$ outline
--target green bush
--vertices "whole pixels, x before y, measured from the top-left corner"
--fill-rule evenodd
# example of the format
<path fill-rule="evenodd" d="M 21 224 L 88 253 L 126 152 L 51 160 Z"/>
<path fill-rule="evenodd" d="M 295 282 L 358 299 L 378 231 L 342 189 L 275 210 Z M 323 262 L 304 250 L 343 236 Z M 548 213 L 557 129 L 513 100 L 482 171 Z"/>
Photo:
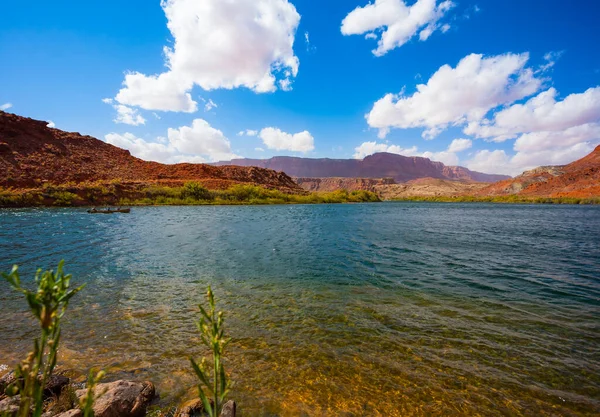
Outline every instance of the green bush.
<path fill-rule="evenodd" d="M 212 200 L 213 196 L 209 190 L 201 184 L 197 182 L 186 182 L 183 187 L 180 194 L 182 199 L 190 198 L 197 201 L 202 200 Z"/>

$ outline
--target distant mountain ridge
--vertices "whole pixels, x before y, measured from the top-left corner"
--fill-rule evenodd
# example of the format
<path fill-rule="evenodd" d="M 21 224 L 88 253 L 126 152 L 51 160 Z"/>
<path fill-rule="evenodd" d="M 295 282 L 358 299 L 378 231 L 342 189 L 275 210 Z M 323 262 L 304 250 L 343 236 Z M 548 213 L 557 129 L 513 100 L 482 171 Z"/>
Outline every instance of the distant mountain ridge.
<path fill-rule="evenodd" d="M 288 176 L 305 178 L 309 177 L 316 178 L 336 177 L 347 178 L 392 178 L 398 182 L 405 182 L 421 178 L 430 178 L 479 182 L 495 182 L 512 178 L 510 176 L 479 173 L 460 166 L 450 166 L 421 157 L 410 157 L 388 153 L 377 153 L 361 159 L 332 159 L 326 158 L 318 159 L 282 156 L 278 156 L 268 159 L 236 159 L 229 161 L 221 161 L 213 164 L 217 166 L 233 165 L 249 167 L 253 166 L 285 172 Z"/>

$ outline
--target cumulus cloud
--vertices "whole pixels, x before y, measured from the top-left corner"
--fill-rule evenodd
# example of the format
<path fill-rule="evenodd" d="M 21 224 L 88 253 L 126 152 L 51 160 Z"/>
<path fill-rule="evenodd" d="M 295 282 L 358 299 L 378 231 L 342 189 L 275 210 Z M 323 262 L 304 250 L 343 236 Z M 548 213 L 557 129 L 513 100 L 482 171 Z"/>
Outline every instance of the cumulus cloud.
<path fill-rule="evenodd" d="M 525 67 L 530 55 L 525 54 L 507 54 L 489 57 L 478 54 L 471 54 L 462 59 L 455 68 L 445 65 L 438 69 L 426 84 L 417 85 L 417 91 L 411 96 L 406 96 L 402 93 L 398 94 L 388 94 L 376 102 L 367 117 L 368 124 L 372 127 L 380 129 L 380 136 L 385 136 L 390 128 L 426 128 L 422 135 L 426 138 L 432 138 L 451 125 L 461 125 L 467 122 L 475 122 L 483 119 L 490 110 L 504 104 L 509 104 L 536 93 L 542 85 L 542 80 L 535 77 L 534 70 Z"/>
<path fill-rule="evenodd" d="M 307 131 L 292 134 L 284 132 L 277 128 L 267 127 L 260 131 L 259 136 L 267 148 L 280 151 L 285 150 L 297 152 L 308 152 L 314 150 L 314 137 Z"/>
<path fill-rule="evenodd" d="M 190 126 L 184 126 L 176 129 L 172 128 L 168 129 L 166 141 L 157 138 L 157 142 L 149 142 L 130 133 L 121 134 L 111 133 L 105 136 L 106 142 L 128 150 L 135 156 L 145 160 L 150 160 L 165 163 L 194 162 L 206 162 L 231 159 L 239 157 L 231 151 L 230 142 L 221 131 L 212 127 L 209 123 L 202 119 L 195 119 Z"/>
<path fill-rule="evenodd" d="M 111 98 L 107 98 L 102 100 L 103 102 L 112 106 L 117 112 L 117 116 L 113 121 L 116 123 L 121 123 L 136 126 L 145 124 L 146 120 L 140 115 L 138 110 L 115 102 Z"/>
<path fill-rule="evenodd" d="M 115 98 L 121 104 L 151 110 L 190 112 L 197 111 L 198 106 L 189 93 L 195 84 L 207 91 L 220 88 L 231 89 L 241 87 L 246 87 L 257 93 L 274 92 L 278 85 L 283 89 L 289 89 L 292 78 L 298 74 L 299 61 L 293 50 L 293 44 L 300 17 L 295 8 L 288 0 L 162 0 L 161 5 L 167 18 L 167 25 L 174 39 L 174 46 L 164 48 L 167 72 L 150 76 L 135 71 L 126 74 L 123 86 Z"/>
<path fill-rule="evenodd" d="M 448 149 L 449 152 L 457 153 L 468 149 L 472 147 L 472 140 L 468 139 L 460 138 L 462 139 L 454 139 L 449 146 Z"/>
<path fill-rule="evenodd" d="M 353 35 L 366 34 L 366 39 L 379 39 L 377 48 L 372 51 L 374 55 L 379 56 L 385 55 L 388 51 L 400 47 L 406 43 L 418 33 L 419 39 L 425 42 L 438 28 L 444 33 L 450 28 L 448 24 L 440 25 L 439 21 L 455 4 L 449 0 L 439 2 L 435 0 L 417 0 L 412 6 L 408 6 L 404 0 L 376 0 L 363 7 L 358 7 L 348 14 L 342 22 L 341 31 L 343 35 Z"/>
<path fill-rule="evenodd" d="M 53 121 L 49 120 L 47 124 L 47 127 L 50 128 L 55 128 L 56 125 L 55 124 Z"/>
<path fill-rule="evenodd" d="M 384 152 L 402 155 L 407 156 L 416 156 L 418 152 L 418 148 L 414 146 L 410 148 L 403 148 L 397 145 L 392 145 L 385 143 L 378 143 L 374 141 L 369 141 L 363 143 L 355 148 L 355 152 L 353 157 L 356 159 L 362 159 L 367 156 L 371 155 L 375 153 Z"/>
<path fill-rule="evenodd" d="M 492 121 L 485 119 L 480 122 L 472 122 L 465 128 L 464 133 L 480 138 L 491 138 L 495 141 L 502 141 L 513 138 L 519 133 L 542 132 L 556 132 L 591 123 L 600 122 L 600 87 L 596 87 L 579 94 L 571 94 L 561 101 L 556 101 L 557 89 L 551 88 L 530 99 L 523 104 L 515 104 L 496 113 Z"/>
<path fill-rule="evenodd" d="M 12 107 L 13 107 L 12 103 L 7 103 L 0 105 L 0 110 L 5 111 L 11 108 Z"/>

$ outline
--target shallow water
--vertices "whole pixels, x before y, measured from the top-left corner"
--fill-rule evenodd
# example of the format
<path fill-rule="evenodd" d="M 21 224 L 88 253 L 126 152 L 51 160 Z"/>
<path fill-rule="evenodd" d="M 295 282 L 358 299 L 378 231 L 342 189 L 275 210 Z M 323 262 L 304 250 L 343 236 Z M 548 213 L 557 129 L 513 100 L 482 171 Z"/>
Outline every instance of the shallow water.
<path fill-rule="evenodd" d="M 226 327 L 233 339 L 226 361 L 235 383 L 233 394 L 244 416 L 347 415 L 591 415 L 600 413 L 600 208 L 588 206 L 547 206 L 468 204 L 382 203 L 353 205 L 208 207 L 135 207 L 130 215 L 90 215 L 79 209 L 42 209 L 0 210 L 0 270 L 8 271 L 14 262 L 20 264 L 22 276 L 29 279 L 37 267 L 53 268 L 63 257 L 75 283 L 87 283 L 87 288 L 74 299 L 65 320 L 60 363 L 84 375 L 92 365 L 106 369 L 112 378 L 151 379 L 157 383 L 164 405 L 196 394 L 187 357 L 202 355 L 194 323 L 207 284 L 215 289 L 218 307 L 226 311 Z M 36 333 L 22 300 L 4 285 L 0 291 L 0 364 L 12 365 L 26 354 Z"/>

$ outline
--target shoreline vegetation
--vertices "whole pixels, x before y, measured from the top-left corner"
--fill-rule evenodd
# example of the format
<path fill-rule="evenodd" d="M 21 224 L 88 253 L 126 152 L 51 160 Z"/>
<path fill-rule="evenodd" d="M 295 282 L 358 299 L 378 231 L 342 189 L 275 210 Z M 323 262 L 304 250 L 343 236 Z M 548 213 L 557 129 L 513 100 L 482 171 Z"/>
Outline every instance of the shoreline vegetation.
<path fill-rule="evenodd" d="M 546 197 L 526 196 L 512 194 L 500 196 L 474 196 L 470 195 L 458 196 L 415 196 L 400 198 L 395 198 L 388 201 L 424 202 L 449 203 L 484 203 L 507 204 L 559 204 L 582 205 L 600 205 L 600 197 L 583 198 L 571 197 Z"/>
<path fill-rule="evenodd" d="M 193 181 L 173 185 L 168 183 L 145 183 L 112 181 L 108 182 L 84 183 L 79 184 L 71 183 L 60 185 L 46 184 L 38 188 L 21 190 L 8 188 L 0 188 L 0 207 L 40 207 L 117 206 L 189 205 L 254 205 L 277 204 L 309 204 L 379 202 L 380 198 L 373 192 L 360 190 L 349 192 L 345 190 L 295 194 L 248 184 L 237 184 L 223 190 L 209 190 L 202 183 Z"/>
<path fill-rule="evenodd" d="M 47 183 L 40 187 L 28 189 L 0 188 L 0 208 L 52 207 L 117 206 L 220 205 L 263 205 L 286 204 L 328 204 L 374 202 L 384 201 L 375 192 L 363 190 L 348 191 L 344 189 L 328 192 L 291 193 L 249 184 L 237 184 L 221 190 L 209 190 L 200 182 L 193 181 L 176 183 L 168 182 L 131 182 L 111 181 L 107 182 L 70 183 L 55 185 Z M 600 197 L 581 198 L 577 197 L 542 197 L 511 194 L 512 195 L 490 196 L 456 195 L 452 196 L 410 196 L 390 199 L 385 201 L 425 202 L 440 203 L 486 203 L 509 204 L 551 204 L 600 205 Z"/>

